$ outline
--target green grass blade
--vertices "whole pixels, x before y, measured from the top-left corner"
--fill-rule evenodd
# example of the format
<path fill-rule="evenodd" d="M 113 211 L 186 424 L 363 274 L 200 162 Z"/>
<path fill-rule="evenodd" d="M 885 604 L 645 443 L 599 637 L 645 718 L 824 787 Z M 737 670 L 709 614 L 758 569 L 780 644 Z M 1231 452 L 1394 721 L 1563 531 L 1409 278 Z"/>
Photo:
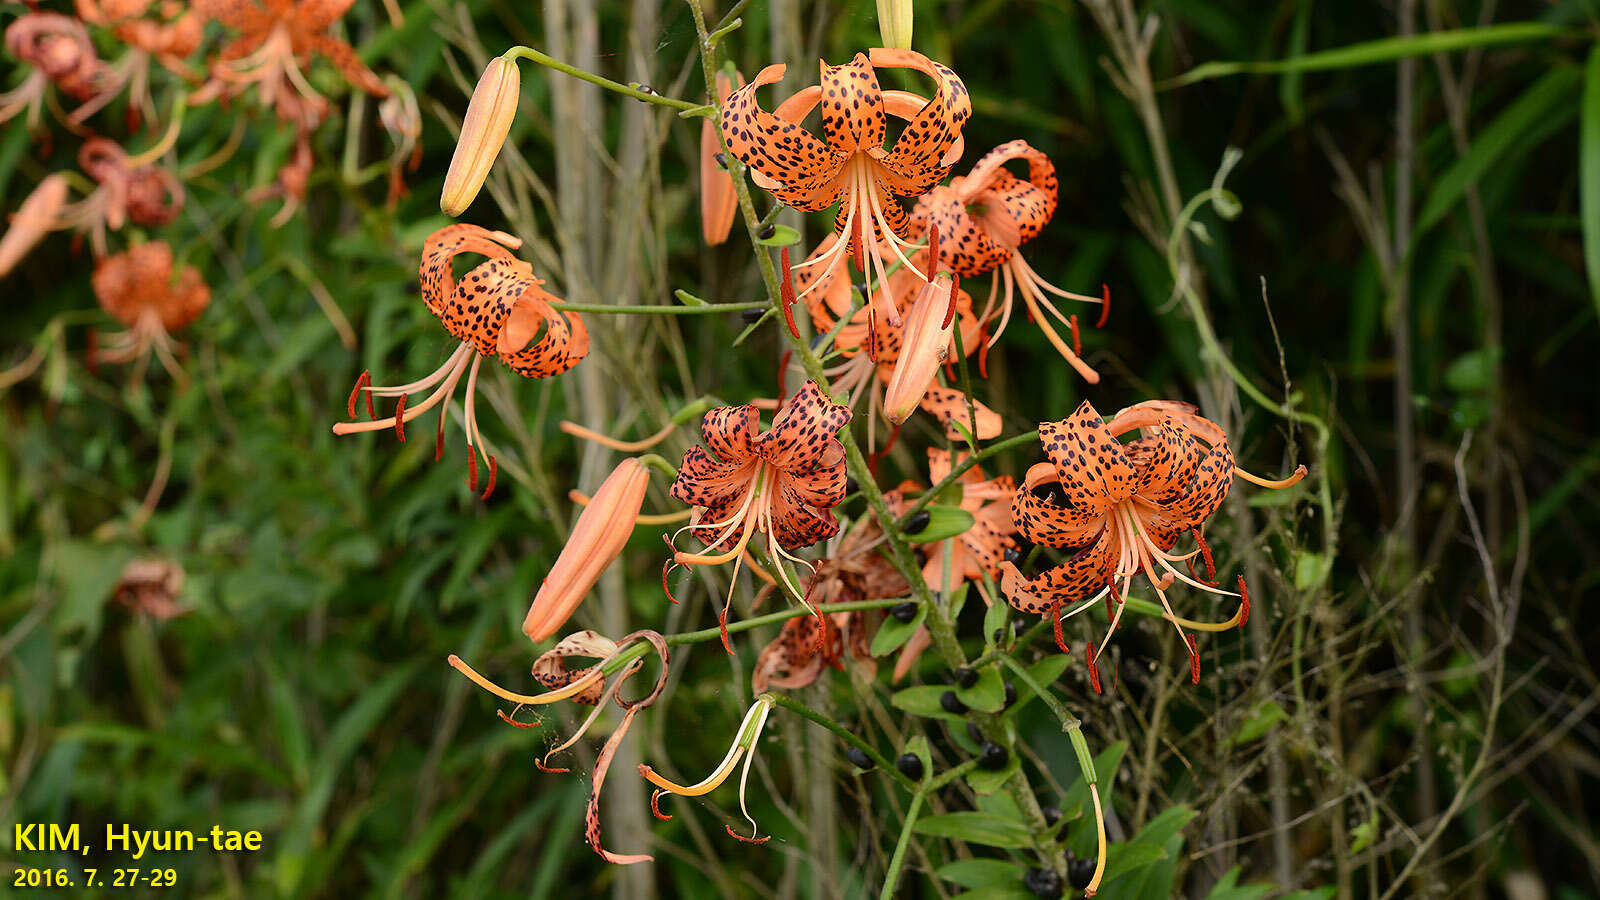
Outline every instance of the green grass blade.
<path fill-rule="evenodd" d="M 1600 45 L 1590 51 L 1586 66 L 1582 102 L 1580 136 L 1580 202 L 1584 258 L 1592 298 L 1600 315 Z"/>

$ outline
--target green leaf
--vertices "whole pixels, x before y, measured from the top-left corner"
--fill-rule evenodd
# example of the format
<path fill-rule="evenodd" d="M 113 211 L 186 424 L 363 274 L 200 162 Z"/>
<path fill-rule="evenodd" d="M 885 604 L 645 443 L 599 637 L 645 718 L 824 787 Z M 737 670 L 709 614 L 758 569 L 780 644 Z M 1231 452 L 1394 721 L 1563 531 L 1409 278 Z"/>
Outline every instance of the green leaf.
<path fill-rule="evenodd" d="M 935 871 L 940 878 L 969 889 L 1019 886 L 1025 869 L 1017 863 L 995 859 L 966 859 L 947 863 Z"/>
<path fill-rule="evenodd" d="M 1519 22 L 1384 38 L 1274 61 L 1219 61 L 1202 64 L 1177 77 L 1157 84 L 1159 89 L 1166 90 L 1216 78 L 1244 74 L 1283 74 L 1292 72 L 1323 71 L 1357 67 L 1478 47 L 1547 40 L 1569 33 L 1569 29 L 1540 22 Z"/>
<path fill-rule="evenodd" d="M 1570 102 L 1572 89 L 1578 80 L 1576 69 L 1562 67 L 1551 71 L 1525 92 L 1476 136 L 1467 151 L 1440 175 L 1418 217 L 1412 244 L 1440 221 L 1490 169 L 1512 157 L 1532 149 L 1532 142 L 1521 140 L 1536 126 L 1548 126 L 1552 117 L 1564 117 L 1576 114 L 1576 106 Z"/>
<path fill-rule="evenodd" d="M 891 696 L 891 705 L 897 708 L 917 716 L 927 718 L 938 718 L 955 722 L 965 721 L 960 717 L 947 712 L 940 703 L 940 697 L 948 688 L 941 686 L 926 685 L 907 688 L 897 692 Z"/>
<path fill-rule="evenodd" d="M 1593 302 L 1600 314 L 1600 45 L 1596 45 L 1590 52 L 1585 70 L 1580 131 L 1580 206 L 1585 266 Z"/>
<path fill-rule="evenodd" d="M 1483 393 L 1488 387 L 1496 365 L 1498 355 L 1497 348 L 1481 348 L 1464 354 L 1454 360 L 1447 368 L 1444 374 L 1444 382 L 1450 389 L 1459 393 Z"/>
<path fill-rule="evenodd" d="M 999 790 L 1017 771 L 1020 767 L 1020 756 L 1014 753 L 1009 756 L 1007 765 L 998 770 L 975 769 L 967 774 L 966 779 L 968 783 L 977 794 L 982 795 L 992 794 Z"/>
<path fill-rule="evenodd" d="M 758 239 L 758 243 L 765 246 L 776 247 L 792 246 L 800 242 L 801 236 L 799 232 L 793 228 L 782 224 L 773 226 L 773 232 L 771 236 Z"/>
<path fill-rule="evenodd" d="M 1356 825 L 1351 831 L 1351 837 L 1349 845 L 1349 853 L 1354 854 L 1359 853 L 1368 847 L 1376 840 L 1378 833 L 1378 816 L 1375 810 L 1367 820 Z"/>
<path fill-rule="evenodd" d="M 886 616 L 874 636 L 870 648 L 870 654 L 874 657 L 883 656 L 901 647 L 924 622 L 927 612 L 926 607 L 919 605 L 917 612 L 910 622 L 902 622 L 892 616 Z"/>
<path fill-rule="evenodd" d="M 985 713 L 999 712 L 1004 707 L 1004 686 L 1000 673 L 993 667 L 981 669 L 977 681 L 969 688 L 956 688 L 957 697 L 970 707 Z"/>
<path fill-rule="evenodd" d="M 952 839 L 990 846 L 1019 849 L 1033 846 L 1032 836 L 1020 822 L 980 812 L 956 812 L 919 819 L 913 833 L 926 836 Z"/>
<path fill-rule="evenodd" d="M 1206 900 L 1257 900 L 1275 889 L 1273 885 L 1264 883 L 1251 884 L 1241 886 L 1236 883 L 1241 871 L 1241 867 L 1235 867 L 1224 875 L 1207 895 Z"/>
<path fill-rule="evenodd" d="M 1273 725 L 1287 718 L 1287 713 L 1275 700 L 1267 699 L 1257 704 L 1252 710 L 1249 717 L 1238 729 L 1230 739 L 1231 745 L 1238 746 L 1256 740 L 1268 732 Z"/>
<path fill-rule="evenodd" d="M 57 633 L 66 634 L 83 628 L 91 638 L 98 632 L 103 611 L 109 602 L 125 565 L 133 557 L 133 551 L 125 546 L 73 540 L 61 543 L 54 550 L 51 563 L 61 590 L 60 601 L 54 613 L 54 626 Z"/>
<path fill-rule="evenodd" d="M 975 521 L 971 512 L 958 507 L 939 505 L 929 505 L 926 509 L 930 516 L 929 521 L 924 529 L 916 534 L 907 534 L 907 539 L 913 543 L 932 543 L 962 534 L 971 528 Z"/>

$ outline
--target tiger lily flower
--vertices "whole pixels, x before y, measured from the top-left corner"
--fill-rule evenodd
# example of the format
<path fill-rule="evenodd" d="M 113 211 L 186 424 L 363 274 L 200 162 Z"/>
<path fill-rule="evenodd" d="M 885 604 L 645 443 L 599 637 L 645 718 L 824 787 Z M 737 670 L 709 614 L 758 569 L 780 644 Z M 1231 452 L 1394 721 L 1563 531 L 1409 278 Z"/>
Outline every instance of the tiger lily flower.
<path fill-rule="evenodd" d="M 631 864 L 654 859 L 644 854 L 619 855 L 603 848 L 600 818 L 600 795 L 610 765 L 636 714 L 656 702 L 666 685 L 670 652 L 661 634 L 644 629 L 614 641 L 592 631 L 581 631 L 569 636 L 535 660 L 532 673 L 536 681 L 551 689 L 539 695 L 524 695 L 507 690 L 485 678 L 452 653 L 447 662 L 489 693 L 518 705 L 511 715 L 496 711 L 503 721 L 520 728 L 535 728 L 539 723 L 526 724 L 515 720 L 516 713 L 523 705 L 544 705 L 566 700 L 595 707 L 573 735 L 534 762 L 543 771 L 560 774 L 570 770 L 548 766 L 550 757 L 571 747 L 587 732 L 608 700 L 614 700 L 623 711 L 622 719 L 603 745 L 591 774 L 591 789 L 585 817 L 585 837 L 592 850 L 609 864 Z M 637 700 L 627 700 L 620 695 L 621 687 L 645 665 L 636 653 L 624 663 L 623 658 L 632 644 L 646 642 L 659 658 L 659 674 L 651 691 Z M 593 665 L 569 671 L 565 661 L 574 656 L 598 660 Z M 607 666 L 615 667 L 617 671 L 608 675 Z"/>
<path fill-rule="evenodd" d="M 1221 631 L 1244 624 L 1250 601 L 1241 576 L 1237 594 L 1185 574 L 1173 566 L 1204 552 L 1209 567 L 1209 551 L 1200 535 L 1205 522 L 1226 497 L 1237 469 L 1224 431 L 1186 405 L 1161 402 L 1126 409 L 1108 425 L 1086 400 L 1068 419 L 1040 424 L 1040 438 L 1050 462 L 1033 465 L 1015 494 L 1012 509 L 1020 533 L 1035 544 L 1077 551 L 1069 560 L 1029 579 L 1011 562 L 1003 563 L 1002 588 L 1012 605 L 1022 612 L 1050 615 L 1057 624 L 1106 598 L 1114 633 L 1123 612 L 1133 576 L 1144 573 L 1159 598 L 1166 615 L 1189 648 L 1193 678 L 1200 676 L 1198 650 L 1185 630 Z M 1214 594 L 1241 597 L 1238 613 L 1224 623 L 1198 623 L 1175 615 L 1165 591 L 1176 580 Z M 1171 552 L 1180 535 L 1193 533 L 1199 548 L 1182 556 Z M 1099 690 L 1098 672 L 1092 664 L 1110 641 L 1110 632 L 1097 650 L 1090 644 L 1091 682 Z M 1283 488 L 1303 478 L 1303 469 L 1281 483 L 1250 479 Z M 1142 436 L 1124 446 L 1117 437 L 1137 428 Z M 1063 615 L 1063 605 L 1085 601 Z"/>
<path fill-rule="evenodd" d="M 702 121 L 700 140 L 700 162 L 701 214 L 703 239 L 707 245 L 719 245 L 728 239 L 737 210 L 736 190 L 731 175 L 719 160 L 721 150 L 715 125 L 708 118 Z M 726 71 L 719 71 L 715 77 L 718 107 L 724 105 L 735 86 L 733 80 L 737 77 L 738 87 L 743 87 L 746 81 L 736 73 L 731 77 Z"/>
<path fill-rule="evenodd" d="M 152 352 L 174 379 L 184 379 L 173 350 L 179 346 L 169 336 L 187 326 L 209 306 L 211 292 L 196 269 L 185 264 L 174 276 L 175 261 L 171 247 L 166 242 L 152 241 L 98 261 L 90 282 L 102 308 L 129 329 L 89 351 L 90 365 L 140 360 L 135 380 L 142 378 L 144 368 Z"/>
<path fill-rule="evenodd" d="M 769 65 L 744 87 L 734 91 L 722 107 L 720 125 L 730 151 L 752 169 L 755 182 L 781 202 L 803 211 L 818 212 L 839 204 L 834 230 L 844 237 L 829 254 L 802 265 L 841 266 L 848 249 L 869 283 L 886 279 L 884 266 L 866 246 L 874 238 L 883 241 L 903 264 L 922 275 L 901 249 L 914 247 L 912 222 L 893 197 L 918 197 L 939 182 L 962 155 L 961 129 L 971 112 L 970 98 L 960 78 L 950 69 L 908 49 L 875 48 L 838 67 L 822 62 L 820 84 L 797 92 L 770 114 L 759 107 L 754 92 L 785 77 L 785 65 Z M 878 84 L 876 68 L 913 68 L 931 77 L 938 87 L 930 100 L 904 91 L 883 91 Z M 800 124 L 820 103 L 826 142 L 805 131 Z M 908 121 L 891 150 L 883 146 L 888 114 Z M 894 327 L 901 326 L 900 312 L 885 303 L 880 315 Z M 876 263 L 876 275 L 867 270 Z"/>
<path fill-rule="evenodd" d="M 514 119 L 520 97 L 520 70 L 515 59 L 502 56 L 491 59 L 473 92 L 445 178 L 440 201 L 441 210 L 450 217 L 459 216 L 476 198 L 504 143 Z"/>
<path fill-rule="evenodd" d="M 941 236 L 940 261 L 959 276 L 970 277 L 991 273 L 991 294 L 982 316 L 985 323 L 997 314 L 999 322 L 990 340 L 991 346 L 1003 334 L 1011 316 L 1013 291 L 1020 294 L 1030 316 L 1058 352 L 1088 383 L 1098 383 L 1100 377 L 1065 342 L 1046 318 L 1045 311 L 1076 333 L 1076 317 L 1067 318 L 1045 294 L 1102 305 L 1100 325 L 1104 324 L 1110 295 L 1097 298 L 1068 292 L 1049 284 L 1031 268 L 1019 252 L 1019 247 L 1039 234 L 1052 217 L 1057 204 L 1058 182 L 1053 163 L 1043 154 L 1019 139 L 996 148 L 977 162 L 969 173 L 933 190 L 919 202 L 912 220 Z M 1028 164 L 1028 180 L 1019 179 L 1004 167 L 1008 162 L 1021 160 Z M 1000 282 L 1004 287 L 998 313 L 994 306 Z"/>
<path fill-rule="evenodd" d="M 32 68 L 25 80 L 15 89 L 0 94 L 0 124 L 25 111 L 28 130 L 38 129 L 45 96 L 52 84 L 65 93 L 82 101 L 93 96 L 104 67 L 83 24 L 74 18 L 54 12 L 30 12 L 19 17 L 5 29 L 5 45 L 11 53 Z"/>
<path fill-rule="evenodd" d="M 542 642 L 562 627 L 605 570 L 621 553 L 633 531 L 649 482 L 649 470 L 636 458 L 623 460 L 606 479 L 579 516 L 566 544 L 540 587 L 524 621 L 523 632 L 535 643 Z"/>
<path fill-rule="evenodd" d="M 752 691 L 759 694 L 773 687 L 788 689 L 810 686 L 829 666 L 840 670 L 847 654 L 868 681 L 876 674 L 876 662 L 870 651 L 870 631 L 878 614 L 864 610 L 831 613 L 824 617 L 800 616 L 787 620 L 776 638 L 762 650 L 752 671 Z M 865 516 L 840 537 L 829 555 L 819 562 L 805 593 L 816 603 L 825 604 L 900 597 L 911 592 L 907 581 L 879 551 L 886 538 L 874 519 Z M 757 602 L 767 593 L 770 588 L 764 588 Z"/>
<path fill-rule="evenodd" d="M 748 812 L 745 795 L 749 772 L 761 734 L 774 703 L 768 695 L 762 694 L 752 705 L 745 716 L 723 760 L 705 779 L 693 785 L 681 785 L 659 775 L 648 764 L 639 764 L 639 774 L 657 788 L 651 799 L 652 810 L 659 819 L 667 820 L 671 818 L 659 810 L 659 798 L 663 793 L 689 797 L 703 796 L 714 790 L 724 782 L 743 758 L 739 787 L 740 810 L 753 829 L 749 838 L 734 831 L 731 825 L 725 825 L 727 833 L 736 839 L 750 843 L 763 844 L 771 837 L 758 837 L 759 831 L 757 824 Z"/>
<path fill-rule="evenodd" d="M 979 466 L 973 466 L 965 471 L 956 482 L 961 488 L 960 507 L 973 515 L 974 523 L 968 530 L 952 539 L 949 563 L 950 583 L 946 596 L 959 597 L 969 582 L 976 584 L 987 605 L 995 601 L 989 594 L 988 581 L 999 577 L 1006 551 L 1018 547 L 1014 537 L 1018 529 L 1011 509 L 1016 483 L 1010 476 L 985 477 Z M 932 640 L 925 627 L 918 627 L 897 658 L 892 679 L 896 682 L 903 678 Z M 926 558 L 922 573 L 925 583 L 938 590 L 943 590 L 945 575 L 945 541 L 923 545 Z M 949 475 L 952 465 L 952 453 L 947 450 L 929 448 L 927 452 L 929 482 L 936 485 Z M 964 452 L 956 461 L 966 459 Z"/>
<path fill-rule="evenodd" d="M 374 417 L 372 397 L 398 397 L 394 415 L 373 421 L 336 423 L 332 430 L 337 435 L 392 429 L 403 442 L 405 424 L 443 402 L 436 433 L 435 460 L 442 456 L 444 426 L 457 384 L 466 375 L 463 427 L 467 439 L 470 489 L 476 491 L 479 453 L 490 467 L 484 499 L 493 493 L 497 470 L 496 458 L 479 432 L 475 401 L 478 373 L 484 357 L 497 357 L 516 373 L 529 378 L 548 378 L 574 367 L 588 353 L 588 334 L 580 317 L 562 311 L 563 302 L 542 289 L 543 281 L 533 275 L 529 264 L 515 258 L 510 251 L 520 246 L 518 237 L 458 223 L 436 231 L 425 241 L 419 273 L 424 304 L 461 343 L 441 367 L 418 381 L 390 387 L 372 386 L 369 372 L 362 372 L 350 394 L 346 412 L 354 419 L 358 400 L 365 396 L 369 419 Z M 454 259 L 465 252 L 490 257 L 452 283 Z M 434 389 L 419 405 L 407 406 L 409 394 Z"/>
<path fill-rule="evenodd" d="M 698 509 L 688 525 L 667 539 L 669 544 L 685 529 L 706 545 L 700 553 L 675 549 L 671 565 L 716 565 L 737 560 L 736 572 L 755 534 L 766 535 L 765 547 L 782 582 L 808 605 L 783 563 L 786 559 L 813 571 L 815 567 L 792 553 L 834 535 L 840 527 L 831 510 L 846 495 L 845 451 L 835 434 L 852 419 L 850 409 L 827 399 L 815 383 L 809 380 L 773 419 L 769 430 L 758 434 L 759 414 L 754 405 L 712 408 L 703 418 L 702 433 L 706 446 L 689 448 L 669 492 L 675 498 Z M 732 652 L 726 628 L 732 588 L 719 617 L 724 648 Z"/>
<path fill-rule="evenodd" d="M 344 15 L 354 0 L 327 0 L 323 2 L 299 2 L 291 0 L 204 0 L 196 6 L 202 14 L 240 33 L 213 58 L 209 83 L 190 98 L 192 104 L 206 103 L 217 98 L 238 96 L 254 84 L 261 104 L 273 108 L 280 119 L 309 129 L 322 122 L 330 103 L 311 85 L 303 70 L 313 52 L 332 61 L 350 85 L 379 98 L 389 96 L 388 88 L 360 59 L 351 45 L 329 34 L 327 29 Z"/>

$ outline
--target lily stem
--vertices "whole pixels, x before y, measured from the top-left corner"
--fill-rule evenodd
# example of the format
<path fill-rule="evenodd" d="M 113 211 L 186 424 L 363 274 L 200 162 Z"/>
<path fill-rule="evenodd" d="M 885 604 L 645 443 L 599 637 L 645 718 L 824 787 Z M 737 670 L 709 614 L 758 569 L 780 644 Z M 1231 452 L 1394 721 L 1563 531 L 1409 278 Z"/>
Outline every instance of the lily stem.
<path fill-rule="evenodd" d="M 521 45 L 510 48 L 502 55 L 506 58 L 528 60 L 606 89 L 635 99 L 683 111 L 704 109 L 704 104 L 698 104 L 663 96 L 652 91 L 647 92 L 614 81 L 562 62 L 534 49 Z"/>

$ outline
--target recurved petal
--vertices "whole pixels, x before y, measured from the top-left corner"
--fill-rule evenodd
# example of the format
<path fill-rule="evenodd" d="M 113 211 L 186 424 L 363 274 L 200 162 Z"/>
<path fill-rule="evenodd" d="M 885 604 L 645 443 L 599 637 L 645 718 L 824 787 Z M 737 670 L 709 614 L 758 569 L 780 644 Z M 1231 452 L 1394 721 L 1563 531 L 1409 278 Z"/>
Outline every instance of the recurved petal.
<path fill-rule="evenodd" d="M 337 67 L 351 85 L 371 95 L 381 98 L 389 96 L 390 90 L 373 71 L 363 63 L 349 44 L 330 35 L 323 34 L 312 37 L 311 48 L 327 58 Z"/>
<path fill-rule="evenodd" d="M 424 303 L 435 315 L 439 315 L 454 292 L 453 262 L 456 256 L 463 253 L 474 253 L 493 258 L 513 259 L 510 249 L 520 246 L 520 238 L 501 232 L 494 232 L 471 224 L 453 224 L 434 232 L 425 240 L 419 270 L 419 275 Z"/>
<path fill-rule="evenodd" d="M 708 411 L 703 418 L 701 427 L 702 437 L 706 445 L 717 458 L 727 463 L 742 463 L 754 454 L 753 440 L 756 434 L 760 414 L 753 405 L 717 407 Z"/>
<path fill-rule="evenodd" d="M 748 486 L 752 473 L 752 466 L 747 463 L 726 463 L 716 460 L 704 448 L 697 446 L 686 451 L 677 476 L 668 490 L 670 495 L 691 506 L 708 507 L 725 502 L 738 495 Z"/>
<path fill-rule="evenodd" d="M 720 121 L 730 152 L 757 172 L 779 185 L 793 188 L 831 181 L 842 166 L 845 154 L 837 153 L 798 125 L 784 120 L 760 108 L 754 93 L 762 86 L 782 80 L 785 68 L 782 64 L 765 67 L 750 83 L 732 92 L 721 112 Z"/>
<path fill-rule="evenodd" d="M 789 479 L 779 479 L 772 509 L 773 536 L 784 549 L 792 551 L 813 545 L 838 533 L 840 525 L 831 510 L 819 509 L 808 503 Z"/>
<path fill-rule="evenodd" d="M 1172 420 L 1167 420 L 1164 425 L 1144 428 L 1145 435 L 1126 445 L 1126 451 L 1138 471 L 1135 493 L 1159 504 L 1167 504 L 1183 494 L 1191 481 L 1195 471 L 1206 451 L 1196 438 Z"/>
<path fill-rule="evenodd" d="M 814 381 L 807 380 L 789 403 L 774 419 L 769 430 L 759 435 L 753 442 L 756 452 L 780 469 L 808 469 L 824 463 L 825 457 L 830 461 L 839 446 L 837 431 L 851 420 L 851 409 L 826 398 Z"/>
<path fill-rule="evenodd" d="M 1092 539 L 1105 525 L 1105 513 L 1085 507 L 1068 507 L 1037 496 L 1033 491 L 1042 485 L 1053 484 L 1059 490 L 1058 476 L 1050 464 L 1041 463 L 1031 467 L 1023 484 L 1015 493 L 1012 503 L 1012 514 L 1019 532 L 1032 543 L 1059 548 L 1081 547 Z"/>
<path fill-rule="evenodd" d="M 587 355 L 589 342 L 586 326 L 578 314 L 562 312 L 563 302 L 543 290 L 541 280 L 530 275 L 521 277 L 517 284 L 507 286 L 500 297 L 514 297 L 510 311 L 504 320 L 496 344 L 496 354 L 511 369 L 524 377 L 535 378 L 550 377 L 568 371 Z"/>
<path fill-rule="evenodd" d="M 719 245 L 728 238 L 737 210 L 737 199 L 735 186 L 729 173 L 724 166 L 718 164 L 717 157 L 721 150 L 715 124 L 708 119 L 702 121 L 700 143 L 701 212 L 703 238 L 708 245 Z M 727 73 L 720 71 L 716 74 L 717 97 L 719 105 L 724 104 L 735 86 Z M 741 87 L 745 82 L 740 74 L 738 83 Z"/>
<path fill-rule="evenodd" d="M 1056 207 L 1058 192 L 1058 180 L 1053 163 L 1042 153 L 1023 140 L 1017 139 L 998 146 L 979 160 L 963 180 L 963 200 L 1003 205 L 1020 228 L 1020 241 L 1033 238 L 1051 218 Z M 1015 177 L 1003 166 L 1015 160 L 1025 160 L 1028 166 L 1028 176 L 1026 182 Z"/>
<path fill-rule="evenodd" d="M 939 252 L 941 262 L 946 269 L 964 277 L 974 277 L 990 272 L 1010 258 L 1014 249 L 1000 242 L 969 213 L 967 203 L 953 187 L 938 186 L 920 200 L 912 221 L 924 220 L 928 228 L 937 229 L 940 237 Z"/>
<path fill-rule="evenodd" d="M 1093 596 L 1110 583 L 1114 572 L 1115 556 L 1110 530 L 1101 530 L 1095 541 L 1064 562 L 1033 577 L 1014 580 L 1003 576 L 1001 587 L 1014 607 L 1024 612 L 1041 613 L 1053 605 L 1073 602 Z M 1007 576 L 1016 569 L 1005 563 L 1002 567 Z"/>
<path fill-rule="evenodd" d="M 821 105 L 824 133 L 832 150 L 847 153 L 881 147 L 885 136 L 885 115 L 882 94 L 872 65 L 866 53 L 859 53 L 849 62 L 836 67 L 821 62 Z"/>
<path fill-rule="evenodd" d="M 1040 439 L 1046 454 L 1056 467 L 1064 492 L 1072 505 L 1102 512 L 1132 495 L 1136 474 L 1121 446 L 1092 405 L 1086 399 L 1068 419 L 1040 424 Z"/>
<path fill-rule="evenodd" d="M 1180 532 L 1203 525 L 1206 519 L 1219 508 L 1231 488 L 1234 468 L 1234 457 L 1227 443 L 1223 442 L 1213 446 L 1195 468 L 1193 483 L 1187 493 L 1170 503 L 1158 507 L 1158 511 L 1149 517 L 1150 525 L 1156 529 Z"/>
<path fill-rule="evenodd" d="M 934 95 L 912 119 L 898 137 L 891 152 L 882 162 L 901 180 L 901 196 L 917 195 L 926 191 L 943 178 L 957 159 L 951 153 L 971 112 L 970 96 L 960 78 L 949 68 L 913 51 L 875 47 L 871 52 L 871 63 L 877 67 L 903 67 L 914 68 L 932 77 L 938 85 Z"/>
<path fill-rule="evenodd" d="M 921 408 L 936 417 L 944 429 L 945 435 L 953 440 L 961 440 L 963 435 L 954 427 L 957 422 L 962 428 L 971 429 L 972 417 L 969 413 L 965 395 L 959 390 L 934 385 L 929 388 L 921 403 Z M 976 418 L 978 433 L 974 436 L 980 440 L 991 439 L 999 435 L 1002 429 L 1001 416 L 980 402 L 974 401 L 973 413 Z"/>
<path fill-rule="evenodd" d="M 792 469 L 780 475 L 804 502 L 823 508 L 830 508 L 842 501 L 845 495 L 848 478 L 842 448 L 838 448 L 837 452 L 831 451 L 824 454 L 818 466 L 807 469 Z"/>

